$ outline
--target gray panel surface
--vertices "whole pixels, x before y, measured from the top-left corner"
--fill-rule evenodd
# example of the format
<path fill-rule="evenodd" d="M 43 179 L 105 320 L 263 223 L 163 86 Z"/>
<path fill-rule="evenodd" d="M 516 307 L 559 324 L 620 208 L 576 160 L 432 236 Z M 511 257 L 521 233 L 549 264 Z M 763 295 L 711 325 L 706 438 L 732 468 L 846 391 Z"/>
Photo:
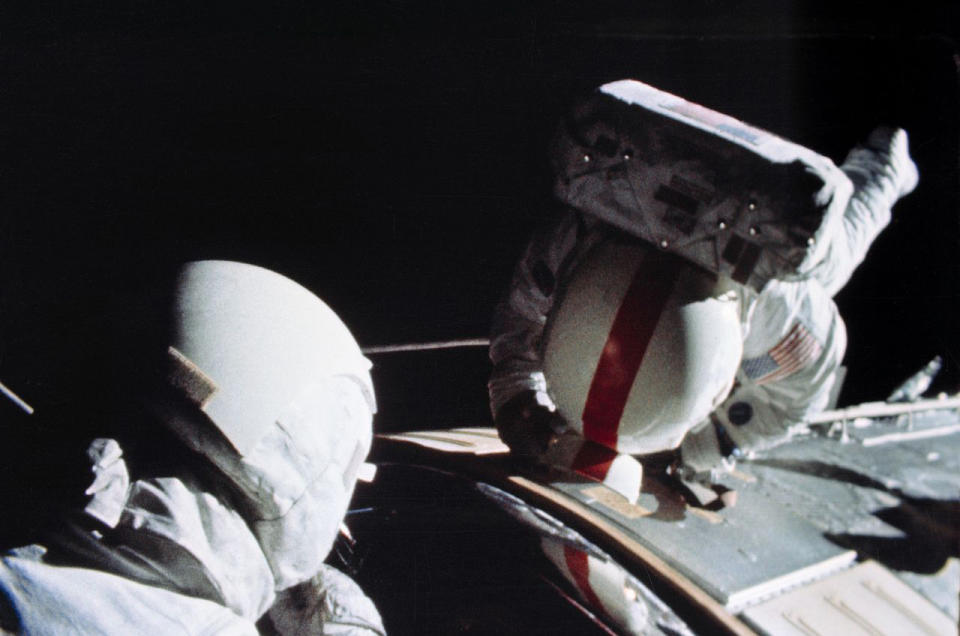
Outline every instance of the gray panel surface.
<path fill-rule="evenodd" d="M 852 561 L 856 554 L 827 541 L 820 530 L 794 514 L 787 508 L 757 492 L 743 493 L 737 506 L 716 513 L 687 507 L 676 493 L 652 480 L 648 480 L 637 505 L 650 513 L 645 516 L 626 515 L 597 502 L 590 485 L 565 483 L 555 485 L 560 489 L 593 506 L 627 529 L 642 543 L 700 586 L 718 601 L 732 607 L 739 606 L 798 583 L 844 566 Z"/>
<path fill-rule="evenodd" d="M 631 532 L 640 542 L 698 584 L 719 601 L 735 609 L 842 567 L 856 556 L 876 559 L 957 621 L 960 583 L 957 579 L 957 539 L 960 529 L 960 434 L 952 431 L 960 421 L 956 412 L 944 411 L 861 422 L 847 427 L 847 434 L 816 432 L 738 463 L 737 470 L 723 479 L 723 484 L 738 491 L 738 505 L 715 512 L 689 507 L 675 489 L 653 478 L 645 478 L 644 490 L 636 508 L 601 493 L 595 484 L 557 483 L 552 485 L 588 504 Z"/>

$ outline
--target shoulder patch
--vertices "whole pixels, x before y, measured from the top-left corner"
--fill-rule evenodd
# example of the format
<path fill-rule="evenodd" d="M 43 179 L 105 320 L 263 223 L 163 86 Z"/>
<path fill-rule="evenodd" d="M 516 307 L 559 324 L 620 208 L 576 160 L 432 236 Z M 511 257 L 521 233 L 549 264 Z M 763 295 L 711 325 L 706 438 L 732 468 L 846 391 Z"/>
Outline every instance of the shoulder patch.
<path fill-rule="evenodd" d="M 772 348 L 766 354 L 757 357 L 744 359 L 741 364 L 746 375 L 758 385 L 776 381 L 792 375 L 816 361 L 821 354 L 823 349 L 822 345 L 801 322 L 796 322 L 787 334 Z"/>

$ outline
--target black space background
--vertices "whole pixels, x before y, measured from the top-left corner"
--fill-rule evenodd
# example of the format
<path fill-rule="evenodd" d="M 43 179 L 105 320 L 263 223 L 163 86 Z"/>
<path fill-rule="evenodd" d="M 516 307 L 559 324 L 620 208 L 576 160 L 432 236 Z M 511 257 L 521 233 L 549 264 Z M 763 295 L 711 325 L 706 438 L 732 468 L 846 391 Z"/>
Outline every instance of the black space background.
<path fill-rule="evenodd" d="M 555 119 L 572 97 L 605 81 L 635 77 L 810 146 L 838 161 L 879 122 L 907 127 L 921 175 L 920 188 L 897 207 L 894 224 L 879 238 L 866 263 L 837 300 L 849 330 L 847 403 L 882 398 L 899 381 L 939 352 L 949 358 L 939 387 L 955 391 L 960 373 L 955 302 L 958 291 L 958 12 L 953 2 L 819 9 L 795 1 L 596 3 L 375 0 L 371 2 L 227 3 L 130 2 L 122 8 L 91 2 L 44 3 L 0 9 L 0 378 L 63 428 L 84 428 L 116 399 L 106 381 L 112 344 L 103 313 L 129 303 L 164 265 L 190 258 L 230 258 L 267 266 L 306 284 L 335 308 L 363 345 L 485 336 L 492 307 L 549 194 L 544 148 Z M 380 430 L 486 423 L 484 350 L 377 357 Z"/>

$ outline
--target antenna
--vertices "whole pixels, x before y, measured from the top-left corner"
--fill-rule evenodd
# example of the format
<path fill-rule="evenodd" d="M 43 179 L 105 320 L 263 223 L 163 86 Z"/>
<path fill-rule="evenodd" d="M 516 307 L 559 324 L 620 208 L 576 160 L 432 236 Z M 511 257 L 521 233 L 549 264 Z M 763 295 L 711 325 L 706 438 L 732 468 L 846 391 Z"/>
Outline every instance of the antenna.
<path fill-rule="evenodd" d="M 376 354 L 445 349 L 455 348 L 476 347 L 486 347 L 490 345 L 490 340 L 486 338 L 473 338 L 448 341 L 386 345 L 370 346 L 361 348 L 362 353 L 367 355 Z"/>
<path fill-rule="evenodd" d="M 29 415 L 33 415 L 34 411 L 33 407 L 28 404 L 0 381 L 0 393 L 1 393 L 8 398 L 22 410 Z"/>

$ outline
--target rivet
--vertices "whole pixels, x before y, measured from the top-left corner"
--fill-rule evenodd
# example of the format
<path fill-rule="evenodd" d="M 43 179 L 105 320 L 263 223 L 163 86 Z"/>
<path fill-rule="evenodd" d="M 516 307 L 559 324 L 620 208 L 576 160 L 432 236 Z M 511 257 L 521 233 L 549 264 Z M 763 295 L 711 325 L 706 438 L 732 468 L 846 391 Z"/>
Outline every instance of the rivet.
<path fill-rule="evenodd" d="M 807 245 L 809 246 L 813 246 L 815 243 L 816 242 L 814 237 L 809 237 L 807 240 Z"/>
<path fill-rule="evenodd" d="M 759 232 L 759 230 L 755 227 L 750 227 L 748 231 L 751 236 L 756 236 Z"/>
<path fill-rule="evenodd" d="M 664 249 L 668 248 L 669 246 L 669 242 L 665 239 L 664 239 L 659 242 L 659 246 Z"/>
<path fill-rule="evenodd" d="M 583 155 L 583 161 L 586 163 L 590 162 L 592 159 L 592 158 L 590 154 L 587 154 Z"/>
<path fill-rule="evenodd" d="M 757 204 L 754 200 L 750 200 L 747 206 L 750 211 L 753 211 L 757 209 Z"/>
<path fill-rule="evenodd" d="M 629 149 L 626 149 L 622 155 L 624 160 L 629 160 L 633 158 L 633 150 Z"/>
<path fill-rule="evenodd" d="M 726 221 L 721 219 L 722 220 L 719 220 L 717 225 L 718 229 L 723 230 L 727 229 L 727 225 Z"/>

